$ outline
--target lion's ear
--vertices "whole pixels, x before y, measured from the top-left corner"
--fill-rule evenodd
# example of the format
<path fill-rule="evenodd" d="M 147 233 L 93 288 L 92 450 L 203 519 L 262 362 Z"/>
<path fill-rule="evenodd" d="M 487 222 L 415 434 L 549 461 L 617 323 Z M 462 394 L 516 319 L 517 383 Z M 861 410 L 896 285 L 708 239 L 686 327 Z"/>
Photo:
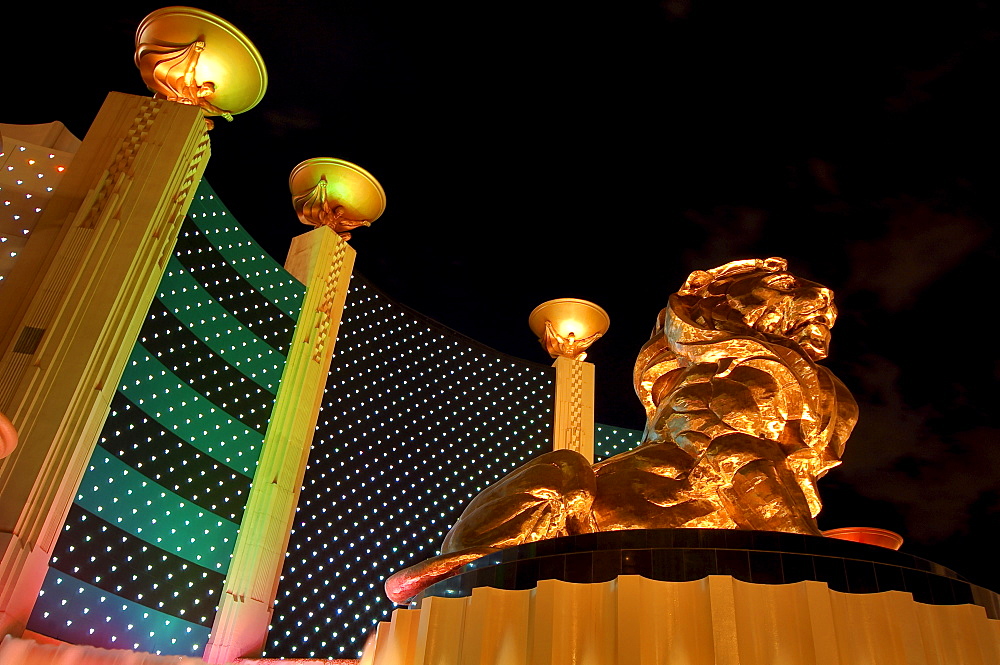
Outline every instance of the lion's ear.
<path fill-rule="evenodd" d="M 780 257 L 771 257 L 763 260 L 762 267 L 766 270 L 772 272 L 782 272 L 787 271 L 787 260 Z"/>
<path fill-rule="evenodd" d="M 660 333 L 664 330 L 666 323 L 667 308 L 662 308 L 658 314 L 654 328 L 650 336 L 652 337 Z"/>
<path fill-rule="evenodd" d="M 691 273 L 682 287 L 678 292 L 678 295 L 694 295 L 697 291 L 711 283 L 713 280 L 713 275 L 705 271 L 698 270 Z"/>

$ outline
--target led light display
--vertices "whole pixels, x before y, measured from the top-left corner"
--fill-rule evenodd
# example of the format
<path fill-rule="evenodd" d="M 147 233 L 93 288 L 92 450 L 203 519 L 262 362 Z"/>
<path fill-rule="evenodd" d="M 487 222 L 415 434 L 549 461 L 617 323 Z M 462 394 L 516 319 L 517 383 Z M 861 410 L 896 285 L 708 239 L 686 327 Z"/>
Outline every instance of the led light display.
<path fill-rule="evenodd" d="M 106 423 L 59 540 L 29 626 L 32 631 L 80 644 L 182 655 L 199 655 L 207 642 L 305 288 L 259 248 L 205 182 L 201 183 L 121 381 Z M 278 595 L 266 656 L 356 658 L 370 629 L 392 609 L 381 588 L 391 572 L 434 554 L 449 527 L 476 493 L 551 445 L 554 368 L 502 355 L 393 301 L 355 273 L 350 290 Z M 640 432 L 597 425 L 595 451 L 600 459 L 636 446 Z"/>
<path fill-rule="evenodd" d="M 273 623 L 265 656 L 356 658 L 374 624 L 388 618 L 393 606 L 383 593 L 384 579 L 392 572 L 438 553 L 438 548 L 447 531 L 473 496 L 534 456 L 551 449 L 554 368 L 503 355 L 394 302 L 355 273 L 345 309 L 323 407 L 273 615 Z M 605 457 L 636 445 L 640 432 L 598 425 L 595 444 L 598 456 Z"/>
<path fill-rule="evenodd" d="M 157 653 L 199 655 L 207 641 L 298 311 L 305 288 L 262 251 L 224 207 L 207 183 L 202 181 L 127 366 L 107 420 L 50 563 L 50 568 L 28 628 L 65 641 L 111 648 L 127 648 Z"/>
<path fill-rule="evenodd" d="M 5 150 L 0 148 L 0 287 L 35 228 L 37 222 L 73 157 L 72 153 L 7 139 Z"/>

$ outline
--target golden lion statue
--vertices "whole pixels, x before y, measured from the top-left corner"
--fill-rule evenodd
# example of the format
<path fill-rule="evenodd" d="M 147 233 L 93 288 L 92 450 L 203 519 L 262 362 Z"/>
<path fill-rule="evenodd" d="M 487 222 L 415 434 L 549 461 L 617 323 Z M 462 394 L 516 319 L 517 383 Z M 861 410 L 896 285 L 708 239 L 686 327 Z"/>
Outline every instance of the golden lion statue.
<path fill-rule="evenodd" d="M 840 380 L 816 362 L 826 357 L 836 313 L 831 290 L 789 274 L 784 258 L 735 261 L 711 270 L 693 272 L 659 315 L 652 336 L 639 353 L 634 373 L 635 389 L 647 412 L 645 440 L 636 448 L 592 466 L 574 451 L 559 450 L 539 456 L 482 492 L 472 501 L 444 540 L 441 555 L 394 574 L 385 584 L 388 596 L 399 603 L 469 562 L 499 549 L 564 535 L 626 529 L 695 527 L 780 531 L 820 535 L 814 520 L 821 507 L 815 482 L 838 463 L 857 416 L 857 405 Z"/>

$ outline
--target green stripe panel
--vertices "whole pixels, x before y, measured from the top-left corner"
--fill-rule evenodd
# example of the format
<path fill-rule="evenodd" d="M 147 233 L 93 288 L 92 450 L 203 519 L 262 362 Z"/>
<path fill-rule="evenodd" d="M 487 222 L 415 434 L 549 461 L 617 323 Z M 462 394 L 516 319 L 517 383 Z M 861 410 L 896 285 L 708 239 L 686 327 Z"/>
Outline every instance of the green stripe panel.
<path fill-rule="evenodd" d="M 156 653 L 200 655 L 209 637 L 211 629 L 123 598 L 54 569 L 49 568 L 28 625 L 30 629 L 73 644 L 97 646 L 107 649 L 131 649 Z M 111 655 L 111 662 L 126 663 L 152 662 L 154 658 Z M 87 657 L 75 657 L 66 655 L 56 660 L 39 656 L 40 662 L 88 662 Z M 189 662 L 178 659 L 155 659 L 159 662 Z"/>
<path fill-rule="evenodd" d="M 272 393 L 276 392 L 284 364 L 284 356 L 244 326 L 206 291 L 191 275 L 176 257 L 170 257 L 166 273 L 160 285 L 159 298 L 192 333 L 204 342 L 206 346 L 243 374 Z"/>
<path fill-rule="evenodd" d="M 638 446 L 642 440 L 642 431 L 623 428 L 600 424 L 595 424 L 595 461 L 599 461 L 632 449 Z"/>
<path fill-rule="evenodd" d="M 246 427 L 241 421 L 217 407 L 209 400 L 181 381 L 138 342 L 127 363 L 119 391 L 167 430 L 189 443 L 203 453 L 245 476 L 252 477 L 263 441 L 263 435 Z"/>
<path fill-rule="evenodd" d="M 79 506 L 99 516 L 132 535 L 200 566 L 223 573 L 227 571 L 239 526 L 187 501 L 151 480 L 98 446 L 81 483 L 76 502 Z"/>
<path fill-rule="evenodd" d="M 189 217 L 232 267 L 239 273 L 263 296 L 293 318 L 297 318 L 305 290 L 301 283 L 284 270 L 282 266 L 263 250 L 242 227 L 221 201 L 207 182 L 202 179 L 189 211 Z M 288 223 L 295 224 L 293 217 Z M 303 226 L 304 232 L 309 228 Z"/>

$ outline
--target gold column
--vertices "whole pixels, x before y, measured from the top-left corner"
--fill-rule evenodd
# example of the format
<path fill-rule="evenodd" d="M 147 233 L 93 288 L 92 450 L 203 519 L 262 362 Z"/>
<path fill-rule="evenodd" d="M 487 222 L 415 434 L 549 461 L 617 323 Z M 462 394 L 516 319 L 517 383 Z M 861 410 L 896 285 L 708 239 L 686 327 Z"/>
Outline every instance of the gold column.
<path fill-rule="evenodd" d="M 239 657 L 260 653 L 264 646 L 283 561 L 332 358 L 333 349 L 356 253 L 329 228 L 320 228 L 294 238 L 285 267 L 291 274 L 308 286 L 269 424 L 224 588 L 224 592 L 204 657 L 209 662 L 224 663 Z"/>
<path fill-rule="evenodd" d="M 553 449 L 568 449 L 580 452 L 590 463 L 594 462 L 594 435 L 595 367 L 592 363 L 559 356 L 552 365 L 556 368 Z"/>
<path fill-rule="evenodd" d="M 587 348 L 608 331 L 610 319 L 604 310 L 592 302 L 573 298 L 562 298 L 545 302 L 534 309 L 529 317 L 529 326 L 538 337 L 541 344 L 555 360 L 553 365 L 556 369 L 553 450 L 568 449 L 581 453 L 590 463 L 594 462 L 594 406 L 595 376 L 594 365 L 585 361 Z"/>
<path fill-rule="evenodd" d="M 111 92 L 93 124 L 0 294 L 0 407 L 19 432 L 20 444 L 0 465 L 0 633 L 21 634 L 46 573 L 48 560 L 98 437 L 128 357 L 175 242 L 177 233 L 211 152 L 204 119 L 199 108 Z"/>
<path fill-rule="evenodd" d="M 245 36 L 221 18 L 200 10 L 176 7 L 156 11 L 145 18 L 136 35 L 136 64 L 156 99 L 110 93 L 9 276 L 0 298 L 0 407 L 18 431 L 20 444 L 0 465 L 0 632 L 21 635 L 42 584 L 50 555 L 103 426 L 127 360 L 157 288 L 210 153 L 206 115 L 220 115 L 228 119 L 253 107 L 266 91 L 267 74 L 258 52 Z"/>
<path fill-rule="evenodd" d="M 356 253 L 346 242 L 344 222 L 358 222 L 349 228 L 368 224 L 384 211 L 385 199 L 381 186 L 363 169 L 340 159 L 321 158 L 305 161 L 293 170 L 290 182 L 296 211 L 307 225 L 315 218 L 318 228 L 294 238 L 284 267 L 307 287 L 301 310 L 284 369 L 223 592 L 204 657 L 210 663 L 225 663 L 237 658 L 259 656 L 264 647 L 285 554 L 327 380 Z M 311 193 L 313 210 L 300 204 Z"/>

